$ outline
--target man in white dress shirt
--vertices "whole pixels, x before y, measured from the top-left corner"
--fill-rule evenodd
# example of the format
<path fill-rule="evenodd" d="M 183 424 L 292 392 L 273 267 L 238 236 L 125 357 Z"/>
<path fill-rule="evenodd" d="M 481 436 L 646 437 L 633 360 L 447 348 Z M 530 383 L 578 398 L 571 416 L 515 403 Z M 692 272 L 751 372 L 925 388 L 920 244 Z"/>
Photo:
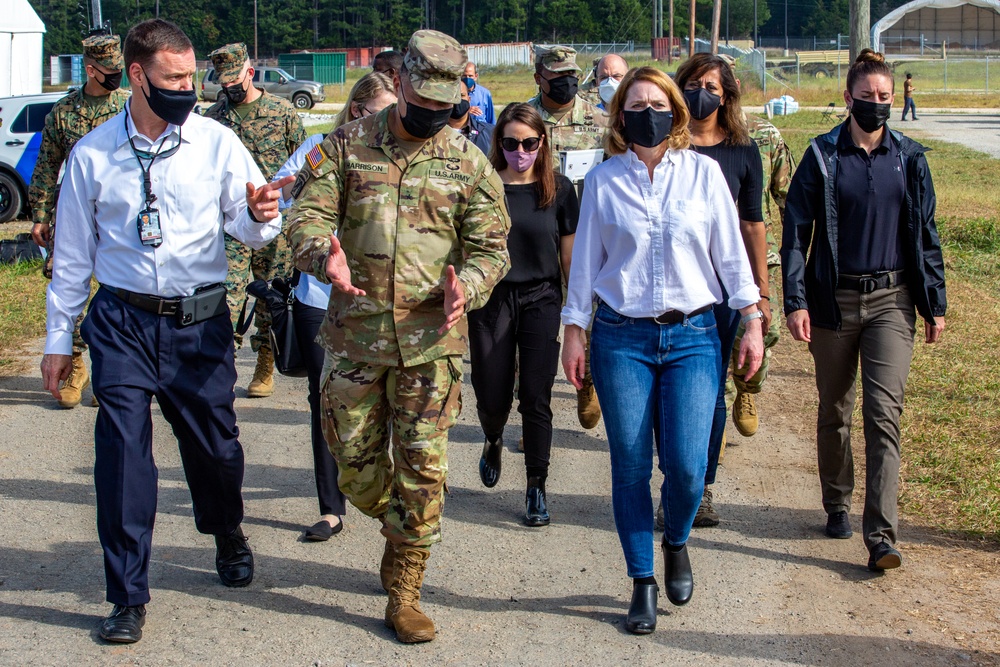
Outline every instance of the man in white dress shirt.
<path fill-rule="evenodd" d="M 156 505 L 157 472 L 152 455 L 151 399 L 154 395 L 177 439 L 190 490 L 197 530 L 216 536 L 218 576 L 226 586 L 247 586 L 253 579 L 253 557 L 241 528 L 244 459 L 233 408 L 235 372 L 232 329 L 222 286 L 227 270 L 223 231 L 258 249 L 281 232 L 277 203 L 281 181 L 257 188 L 265 179 L 233 131 L 191 112 L 197 99 L 192 84 L 196 61 L 190 40 L 176 25 L 155 18 L 132 27 L 123 45 L 126 70 L 134 91 L 126 110 L 80 140 L 68 159 L 57 217 L 57 241 L 61 250 L 47 296 L 47 337 L 42 372 L 45 387 L 55 398 L 70 369 L 73 324 L 88 298 L 92 274 L 100 284 L 81 331 L 91 351 L 94 392 L 101 404 L 95 427 L 95 478 L 98 534 L 103 548 L 108 601 L 115 607 L 98 629 L 103 640 L 128 644 L 140 640 L 149 595 L 148 570 Z"/>

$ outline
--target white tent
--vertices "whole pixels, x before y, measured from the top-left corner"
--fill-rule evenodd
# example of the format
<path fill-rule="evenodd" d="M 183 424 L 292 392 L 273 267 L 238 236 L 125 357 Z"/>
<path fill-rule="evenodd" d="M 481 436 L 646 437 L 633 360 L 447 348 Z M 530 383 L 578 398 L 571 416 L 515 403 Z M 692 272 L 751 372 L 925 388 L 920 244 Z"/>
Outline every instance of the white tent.
<path fill-rule="evenodd" d="M 43 36 L 46 31 L 43 23 L 27 0 L 0 0 L 0 97 L 42 93 L 42 83 Z"/>
<path fill-rule="evenodd" d="M 969 48 L 995 47 L 1000 44 L 1000 0 L 914 0 L 894 10 L 875 23 L 871 30 L 871 41 L 875 50 L 882 51 L 883 41 L 900 39 L 919 45 L 922 36 L 928 42 L 936 44 L 946 41 L 951 45 Z"/>

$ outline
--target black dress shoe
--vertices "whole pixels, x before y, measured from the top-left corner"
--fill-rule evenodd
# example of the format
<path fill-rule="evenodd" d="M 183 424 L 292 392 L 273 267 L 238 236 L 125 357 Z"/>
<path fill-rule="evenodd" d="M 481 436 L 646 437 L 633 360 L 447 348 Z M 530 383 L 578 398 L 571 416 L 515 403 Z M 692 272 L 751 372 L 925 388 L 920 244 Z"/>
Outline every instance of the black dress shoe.
<path fill-rule="evenodd" d="M 321 542 L 329 540 L 332 536 L 337 534 L 343 530 L 343 520 L 339 521 L 334 527 L 327 520 L 321 520 L 306 530 L 304 536 L 305 541 Z"/>
<path fill-rule="evenodd" d="M 106 641 L 116 643 L 136 643 L 142 638 L 142 628 L 145 622 L 146 611 L 144 605 L 130 606 L 115 605 L 112 613 L 101 622 L 99 629 L 99 636 Z"/>
<path fill-rule="evenodd" d="M 229 587 L 245 587 L 253 581 L 254 567 L 253 556 L 241 527 L 237 527 L 230 535 L 215 535 L 217 549 L 216 562 L 217 572 L 223 584 Z"/>
<path fill-rule="evenodd" d="M 688 552 L 685 545 L 678 551 L 674 551 L 672 547 L 664 541 L 661 545 L 665 561 L 665 581 L 668 600 L 676 606 L 684 605 L 690 601 L 693 591 L 693 577 Z"/>
<path fill-rule="evenodd" d="M 901 566 L 901 554 L 891 545 L 887 542 L 883 541 L 874 546 L 870 551 L 870 557 L 868 563 L 868 569 L 877 572 L 897 568 Z"/>
<path fill-rule="evenodd" d="M 828 537 L 836 539 L 849 539 L 853 534 L 850 524 L 847 511 L 838 511 L 838 512 L 829 513 L 825 530 L 825 533 Z"/>
<path fill-rule="evenodd" d="M 656 619 L 658 586 L 654 584 L 634 584 L 632 597 L 626 620 L 626 629 L 632 634 L 650 634 L 656 629 Z"/>
<path fill-rule="evenodd" d="M 544 481 L 538 478 L 529 478 L 526 494 L 526 511 L 524 519 L 524 525 L 531 527 L 538 527 L 550 525 L 550 518 L 547 508 Z"/>
<path fill-rule="evenodd" d="M 479 465 L 479 472 L 482 483 L 488 488 L 493 488 L 498 482 L 501 474 L 502 436 L 494 442 L 486 439 Z"/>

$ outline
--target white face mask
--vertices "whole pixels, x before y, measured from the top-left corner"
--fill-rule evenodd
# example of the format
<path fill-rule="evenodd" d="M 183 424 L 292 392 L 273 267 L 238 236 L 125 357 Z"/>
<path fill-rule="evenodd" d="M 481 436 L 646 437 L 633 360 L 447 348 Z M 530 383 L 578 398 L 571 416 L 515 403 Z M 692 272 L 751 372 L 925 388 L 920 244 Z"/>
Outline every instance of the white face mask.
<path fill-rule="evenodd" d="M 610 76 L 600 82 L 599 89 L 599 95 L 605 104 L 610 103 L 621 82 L 611 77 Z"/>

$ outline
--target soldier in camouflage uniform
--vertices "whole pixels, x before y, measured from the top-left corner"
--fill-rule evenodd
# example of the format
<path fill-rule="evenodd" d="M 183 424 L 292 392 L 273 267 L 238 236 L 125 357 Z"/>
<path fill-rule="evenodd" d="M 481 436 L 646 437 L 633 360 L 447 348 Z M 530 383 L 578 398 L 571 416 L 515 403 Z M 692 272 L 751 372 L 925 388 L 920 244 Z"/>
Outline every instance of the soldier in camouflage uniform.
<path fill-rule="evenodd" d="M 258 166 L 269 181 L 307 137 L 304 126 L 293 106 L 287 101 L 253 86 L 253 69 L 250 65 L 245 45 L 238 43 L 225 45 L 209 54 L 223 92 L 219 99 L 205 114 L 233 130 L 253 156 Z M 229 272 L 225 285 L 228 291 L 227 298 L 235 329 L 246 299 L 246 288 L 252 278 L 269 280 L 277 276 L 289 276 L 292 271 L 290 251 L 284 233 L 261 250 L 252 250 L 226 234 L 226 250 L 229 263 Z M 270 316 L 263 304 L 257 304 L 255 315 L 256 332 L 251 338 L 252 349 L 258 354 L 254 375 L 248 387 L 248 397 L 265 397 L 273 394 L 273 357 L 269 338 Z M 237 347 L 242 344 L 242 337 L 237 331 L 235 338 Z"/>
<path fill-rule="evenodd" d="M 561 166 L 560 151 L 598 149 L 603 148 L 603 140 L 608 121 L 606 114 L 578 94 L 578 79 L 581 69 L 576 63 L 576 50 L 570 47 L 555 45 L 535 45 L 535 81 L 539 86 L 539 94 L 528 101 L 540 114 L 548 129 L 555 168 L 558 173 Z M 599 422 L 601 413 L 590 372 L 589 331 L 586 358 L 586 369 L 582 388 L 577 391 L 577 409 L 579 422 L 586 429 L 595 428 Z"/>
<path fill-rule="evenodd" d="M 509 268 L 505 237 L 510 225 L 500 178 L 481 151 L 446 123 L 460 96 L 459 82 L 467 61 L 466 52 L 453 38 L 429 29 L 413 34 L 402 70 L 393 78 L 399 104 L 337 129 L 309 153 L 291 194 L 298 199 L 289 214 L 288 232 L 296 266 L 333 287 L 327 316 L 318 338 L 328 353 L 322 399 L 324 433 L 338 465 L 340 489 L 360 511 L 381 521 L 386 543 L 380 568 L 382 583 L 389 595 L 385 621 L 403 643 L 433 640 L 434 624 L 419 608 L 420 588 L 431 545 L 441 540 L 440 523 L 447 469 L 447 433 L 459 416 L 462 357 L 468 347 L 465 311 L 481 307 Z"/>
<path fill-rule="evenodd" d="M 78 140 L 94 128 L 117 115 L 124 109 L 129 93 L 119 87 L 124 64 L 118 35 L 96 34 L 83 41 L 84 59 L 87 81 L 83 86 L 72 90 L 53 106 L 46 118 L 37 160 L 28 193 L 33 219 L 32 237 L 38 245 L 47 248 L 48 255 L 41 269 L 46 278 L 52 278 L 55 211 L 58 192 L 58 177 L 61 166 Z M 80 335 L 80 325 L 84 316 L 81 312 L 73 334 L 72 371 L 61 390 L 60 406 L 70 409 L 79 404 L 83 390 L 90 384 L 90 378 L 82 355 L 87 348 Z"/>

